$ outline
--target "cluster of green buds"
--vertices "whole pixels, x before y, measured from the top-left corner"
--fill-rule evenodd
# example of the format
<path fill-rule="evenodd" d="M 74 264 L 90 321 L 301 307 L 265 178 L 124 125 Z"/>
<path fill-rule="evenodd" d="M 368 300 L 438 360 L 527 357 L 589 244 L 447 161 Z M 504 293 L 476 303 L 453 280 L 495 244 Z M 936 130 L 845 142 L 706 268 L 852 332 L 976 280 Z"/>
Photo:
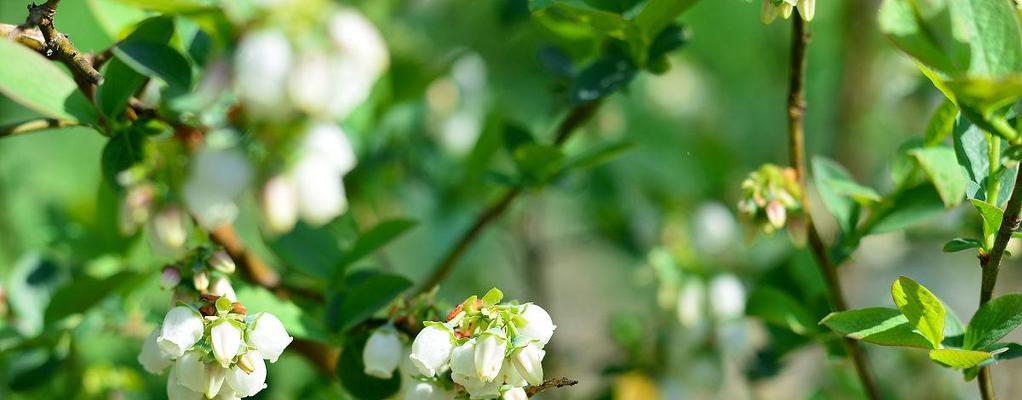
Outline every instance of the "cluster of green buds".
<path fill-rule="evenodd" d="M 194 299 L 196 294 L 209 294 L 225 297 L 231 301 L 237 301 L 237 297 L 229 278 L 236 268 L 235 262 L 224 249 L 205 246 L 201 246 L 192 250 L 178 263 L 165 266 L 162 271 L 161 278 L 161 286 L 165 289 L 174 289 L 178 292 L 190 294 L 189 298 Z M 191 283 L 191 285 L 181 285 L 182 281 Z"/>
<path fill-rule="evenodd" d="M 803 20 L 810 21 L 813 19 L 815 12 L 815 0 L 762 0 L 762 6 L 761 19 L 764 24 L 771 24 L 779 15 L 784 19 L 788 19 L 792 14 L 796 7 Z"/>
<path fill-rule="evenodd" d="M 542 361 L 545 355 L 544 347 L 549 341 L 556 327 L 544 309 L 532 303 L 520 304 L 514 302 L 502 304 L 503 292 L 494 288 L 481 298 L 473 295 L 449 313 L 446 322 L 430 321 L 417 336 L 412 345 L 410 360 L 421 375 L 423 382 L 436 381 L 449 375 L 457 392 L 466 394 L 472 399 L 526 399 L 526 387 L 543 384 Z M 424 386 L 416 389 L 420 397 L 430 392 L 430 388 Z"/>
<path fill-rule="evenodd" d="M 743 216 L 762 228 L 765 233 L 770 234 L 779 229 L 783 228 L 789 216 L 798 216 L 802 211 L 800 199 L 802 195 L 796 171 L 792 168 L 782 167 L 772 164 L 764 164 L 757 170 L 752 172 L 741 184 L 742 194 L 737 207 Z"/>

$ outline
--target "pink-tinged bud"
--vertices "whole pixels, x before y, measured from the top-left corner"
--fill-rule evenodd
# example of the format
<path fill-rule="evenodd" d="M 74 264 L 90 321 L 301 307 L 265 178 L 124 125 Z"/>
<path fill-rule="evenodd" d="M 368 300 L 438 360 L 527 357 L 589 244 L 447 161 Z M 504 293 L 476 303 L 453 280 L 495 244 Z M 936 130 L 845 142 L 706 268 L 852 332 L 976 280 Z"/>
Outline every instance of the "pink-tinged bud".
<path fill-rule="evenodd" d="M 236 268 L 236 264 L 232 259 L 225 251 L 221 250 L 214 253 L 207 262 L 213 269 L 226 274 L 230 274 L 234 272 Z"/>
<path fill-rule="evenodd" d="M 119 220 L 119 225 L 121 233 L 125 235 L 130 235 L 135 233 L 140 225 L 149 219 L 155 196 L 155 191 L 151 184 L 140 184 L 130 188 L 125 195 L 121 206 Z"/>
<path fill-rule="evenodd" d="M 786 210 L 780 202 L 775 200 L 767 204 L 766 213 L 768 219 L 772 226 L 779 229 L 785 225 L 786 219 Z"/>
<path fill-rule="evenodd" d="M 164 289 L 171 289 L 177 286 L 181 281 L 181 275 L 180 271 L 177 267 L 173 266 L 167 266 L 162 269 L 161 275 L 161 287 Z"/>
<path fill-rule="evenodd" d="M 298 193 L 294 185 L 288 177 L 281 175 L 268 179 L 263 189 L 262 196 L 262 212 L 267 228 L 274 233 L 285 233 L 290 231 L 297 222 L 298 214 Z"/>

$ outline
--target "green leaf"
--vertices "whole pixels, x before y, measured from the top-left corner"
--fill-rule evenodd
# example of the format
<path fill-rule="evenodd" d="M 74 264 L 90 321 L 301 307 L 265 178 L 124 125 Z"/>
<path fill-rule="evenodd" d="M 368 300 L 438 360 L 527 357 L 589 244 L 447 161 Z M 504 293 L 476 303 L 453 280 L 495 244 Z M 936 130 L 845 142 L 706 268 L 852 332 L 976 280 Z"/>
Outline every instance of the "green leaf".
<path fill-rule="evenodd" d="M 381 308 L 388 304 L 413 284 L 407 278 L 397 275 L 385 273 L 367 271 L 363 271 L 348 277 L 347 282 L 335 299 L 335 312 L 330 312 L 331 326 L 341 332 L 346 331 L 369 318 Z"/>
<path fill-rule="evenodd" d="M 179 89 L 186 90 L 191 87 L 192 75 L 191 67 L 188 61 L 180 52 L 165 44 L 141 41 L 132 41 L 119 44 L 114 48 L 114 54 L 127 65 L 143 75 L 162 80 L 172 87 Z"/>
<path fill-rule="evenodd" d="M 943 74 L 948 75 L 958 72 L 961 68 L 957 65 L 959 60 L 953 60 L 949 54 L 951 50 L 944 45 L 934 33 L 943 31 L 951 23 L 946 12 L 938 13 L 933 10 L 922 11 L 918 9 L 919 2 L 912 0 L 885 0 L 880 7 L 878 18 L 880 30 L 886 34 L 897 47 L 923 64 Z M 928 19 L 921 18 L 924 14 L 932 17 Z"/>
<path fill-rule="evenodd" d="M 968 71 L 971 75 L 977 75 L 997 77 L 1016 72 L 1022 72 L 1022 36 L 1020 32 L 1019 21 L 1011 2 L 1003 1 L 974 0 L 958 0 L 947 2 L 951 10 L 957 30 L 956 34 L 961 35 L 961 39 L 970 45 L 970 59 Z"/>
<path fill-rule="evenodd" d="M 337 239 L 327 226 L 314 228 L 300 222 L 288 233 L 268 241 L 268 245 L 281 260 L 289 267 L 316 278 L 325 280 L 334 277 L 337 272 L 338 266 L 343 265 L 344 256 Z"/>
<path fill-rule="evenodd" d="M 949 147 L 940 146 L 936 147 L 928 147 L 914 150 L 910 152 L 918 161 L 932 182 L 946 207 L 950 208 L 958 205 L 965 196 L 967 181 L 957 162 L 955 151 Z"/>
<path fill-rule="evenodd" d="M 928 123 L 925 133 L 924 146 L 934 146 L 941 143 L 954 132 L 955 122 L 959 112 L 958 108 L 954 103 L 949 100 L 945 99 L 941 106 L 937 108 Z"/>
<path fill-rule="evenodd" d="M 593 62 L 580 72 L 573 82 L 569 92 L 570 99 L 573 104 L 583 104 L 598 100 L 611 94 L 629 83 L 636 75 L 638 70 L 631 60 L 622 55 L 611 53 Z"/>
<path fill-rule="evenodd" d="M 391 379 L 382 379 L 371 376 L 365 374 L 364 369 L 363 353 L 368 338 L 368 334 L 360 334 L 350 338 L 345 345 L 337 362 L 336 373 L 346 392 L 357 399 L 375 400 L 388 398 L 397 393 L 401 386 L 402 373 L 394 373 Z"/>
<path fill-rule="evenodd" d="M 978 210 L 982 218 L 983 223 L 984 243 L 992 244 L 996 236 L 1003 218 L 1003 210 L 991 204 L 981 200 L 976 199 L 972 199 L 971 202 Z"/>
<path fill-rule="evenodd" d="M 289 300 L 280 298 L 271 292 L 261 287 L 245 285 L 238 285 L 237 296 L 245 305 L 249 313 L 253 315 L 259 312 L 266 312 L 272 314 L 279 319 L 290 335 L 314 340 L 326 341 L 329 337 L 321 321 L 317 316 L 318 314 L 307 315 L 308 311 Z"/>
<path fill-rule="evenodd" d="M 526 144 L 517 147 L 513 153 L 513 157 L 517 166 L 522 179 L 527 185 L 534 186 L 540 186 L 550 181 L 561 169 L 563 164 L 564 156 L 563 152 L 557 147 L 553 146 L 536 144 Z"/>
<path fill-rule="evenodd" d="M 978 248 L 982 248 L 982 243 L 979 241 L 974 239 L 958 238 L 954 238 L 946 243 L 943 247 L 943 252 L 951 253 L 969 249 Z"/>
<path fill-rule="evenodd" d="M 1013 293 L 998 297 L 981 306 L 970 321 L 965 334 L 964 349 L 982 349 L 998 341 L 1022 324 L 1022 293 Z"/>
<path fill-rule="evenodd" d="M 955 349 L 933 349 L 929 354 L 931 359 L 943 365 L 956 369 L 963 369 L 973 367 L 993 357 L 989 352 Z"/>
<path fill-rule="evenodd" d="M 496 288 L 493 288 L 484 295 L 482 299 L 483 305 L 489 307 L 498 304 L 503 298 L 503 292 Z"/>
<path fill-rule="evenodd" d="M 983 361 L 972 367 L 967 368 L 963 371 L 964 379 L 969 382 L 977 377 L 979 368 L 998 362 L 1022 357 L 1022 345 L 1015 343 L 998 343 L 987 347 L 983 350 L 988 352 L 993 355 L 993 358 Z"/>
<path fill-rule="evenodd" d="M 206 1 L 192 0 L 115 0 L 121 3 L 152 11 L 170 14 L 190 14 L 215 10 L 215 7 Z"/>
<path fill-rule="evenodd" d="M 619 157 L 625 152 L 635 146 L 635 143 L 630 141 L 617 141 L 597 146 L 582 153 L 568 158 L 564 163 L 564 170 L 575 170 L 591 168 L 611 161 Z"/>
<path fill-rule="evenodd" d="M 0 65 L 0 93 L 14 101 L 34 111 L 54 119 L 76 121 L 87 124 L 96 120 L 96 111 L 81 93 L 71 76 L 65 72 L 53 62 L 14 41 L 3 38 L 0 42 L 0 60 L 8 60 Z"/>
<path fill-rule="evenodd" d="M 380 249 L 417 225 L 416 221 L 408 219 L 396 219 L 379 223 L 366 233 L 360 235 L 353 246 L 344 256 L 343 265 L 349 265 Z"/>
<path fill-rule="evenodd" d="M 817 327 L 815 320 L 803 304 L 787 293 L 769 286 L 761 286 L 750 294 L 746 304 L 746 315 L 758 317 L 769 323 L 788 329 L 797 334 L 807 334 L 816 331 Z"/>
<path fill-rule="evenodd" d="M 944 203 L 932 185 L 924 184 L 907 190 L 896 196 L 890 209 L 885 211 L 882 216 L 878 217 L 877 221 L 866 233 L 875 234 L 900 230 L 934 217 L 944 213 Z"/>
<path fill-rule="evenodd" d="M 122 285 L 136 278 L 138 274 L 131 272 L 120 272 L 109 277 L 100 279 L 89 276 L 82 276 L 75 278 L 71 284 L 63 287 L 55 292 L 45 313 L 45 321 L 49 324 L 54 323 L 65 317 L 86 311 L 97 304 Z"/>
<path fill-rule="evenodd" d="M 959 164 L 965 171 L 967 177 L 972 183 L 967 194 L 970 198 L 985 199 L 985 190 L 981 190 L 984 182 L 990 171 L 989 164 L 987 135 L 980 129 L 963 117 L 958 117 L 955 123 L 953 133 L 955 153 Z"/>
<path fill-rule="evenodd" d="M 109 77 L 97 88 L 96 97 L 97 106 L 102 114 L 109 119 L 119 119 L 126 108 L 129 100 L 139 88 L 144 81 L 144 77 L 126 65 L 117 57 L 108 62 L 104 69 L 104 76 Z"/>
<path fill-rule="evenodd" d="M 930 341 L 932 348 L 938 348 L 943 340 L 946 311 L 939 299 L 923 286 L 907 277 L 902 276 L 897 279 L 892 286 L 892 296 L 895 303 L 907 319 L 909 324 Z"/>
<path fill-rule="evenodd" d="M 837 163 L 824 157 L 814 157 L 812 161 L 814 181 L 826 208 L 831 212 L 843 232 L 852 232 L 857 222 L 857 205 L 851 194 L 856 194 L 860 198 L 870 198 L 876 194 L 871 189 L 859 186 L 844 168 Z"/>
<path fill-rule="evenodd" d="M 27 254 L 19 260 L 5 280 L 4 286 L 7 290 L 7 300 L 11 311 L 18 316 L 13 325 L 23 336 L 31 337 L 43 332 L 45 311 L 54 295 L 70 278 L 67 270 L 50 260 L 42 258 L 35 254 Z"/>
<path fill-rule="evenodd" d="M 101 167 L 103 175 L 110 187 L 117 188 L 121 188 L 121 185 L 117 183 L 117 174 L 131 167 L 136 163 L 144 159 L 146 135 L 141 129 L 129 128 L 119 132 L 109 139 L 103 149 L 101 157 Z"/>
<path fill-rule="evenodd" d="M 878 307 L 832 313 L 823 319 L 820 323 L 840 334 L 849 338 L 879 345 L 890 346 L 913 347 L 931 349 L 932 345 L 925 337 L 914 331 L 908 320 L 899 310 L 890 308 Z"/>

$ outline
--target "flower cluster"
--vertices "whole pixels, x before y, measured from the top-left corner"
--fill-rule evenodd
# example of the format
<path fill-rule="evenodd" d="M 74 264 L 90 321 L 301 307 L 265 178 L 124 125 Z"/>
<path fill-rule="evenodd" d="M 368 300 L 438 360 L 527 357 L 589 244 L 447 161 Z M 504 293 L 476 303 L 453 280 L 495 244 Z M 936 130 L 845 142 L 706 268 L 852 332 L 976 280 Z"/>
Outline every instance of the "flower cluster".
<path fill-rule="evenodd" d="M 168 311 L 162 323 L 146 339 L 138 360 L 149 373 L 158 374 L 170 368 L 167 385 L 168 399 L 234 399 L 252 396 L 266 387 L 266 369 L 264 360 L 274 363 L 293 339 L 288 335 L 282 323 L 273 315 L 264 312 L 249 316 L 244 306 L 225 297 L 204 295 L 193 305 L 179 305 Z"/>
<path fill-rule="evenodd" d="M 791 15 L 796 7 L 804 21 L 811 21 L 815 13 L 815 0 L 762 0 L 762 5 L 761 18 L 763 23 L 768 24 L 772 23 L 779 15 L 784 19 L 788 19 Z"/>
<path fill-rule="evenodd" d="M 742 196 L 738 204 L 739 211 L 769 234 L 784 226 L 789 215 L 796 215 L 802 212 L 800 200 L 802 195 L 795 170 L 788 168 L 783 168 L 773 164 L 765 164 L 751 174 L 741 183 Z"/>
<path fill-rule="evenodd" d="M 503 296 L 499 290 L 493 288 L 482 299 L 472 296 L 452 311 L 445 322 L 428 322 L 413 342 L 409 358 L 423 379 L 430 380 L 447 374 L 459 390 L 466 392 L 471 399 L 522 399 L 526 397 L 525 387 L 544 383 L 542 361 L 545 354 L 544 347 L 549 341 L 555 328 L 549 315 L 544 309 L 534 304 L 499 304 Z M 432 393 L 438 389 L 414 388 Z"/>
<path fill-rule="evenodd" d="M 190 294 L 193 301 L 195 298 L 194 294 L 209 294 L 226 298 L 232 302 L 237 302 L 237 297 L 228 277 L 236 270 L 235 261 L 222 249 L 214 249 L 202 246 L 195 249 L 188 253 L 180 262 L 165 266 L 161 273 L 161 286 L 165 289 L 175 289 L 175 295 Z M 191 285 L 179 286 L 184 278 L 190 278 Z"/>

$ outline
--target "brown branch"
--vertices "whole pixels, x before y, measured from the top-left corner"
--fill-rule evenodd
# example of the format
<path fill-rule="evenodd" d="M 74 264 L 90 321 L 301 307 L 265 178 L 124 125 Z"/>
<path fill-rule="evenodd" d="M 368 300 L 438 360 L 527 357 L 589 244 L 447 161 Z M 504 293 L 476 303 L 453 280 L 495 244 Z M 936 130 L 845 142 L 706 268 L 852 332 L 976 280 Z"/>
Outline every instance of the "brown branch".
<path fill-rule="evenodd" d="M 285 285 L 277 272 L 266 264 L 261 258 L 245 248 L 244 244 L 231 225 L 225 225 L 210 231 L 210 238 L 216 243 L 222 246 L 235 262 L 243 277 L 249 281 L 274 293 L 283 298 L 292 298 L 295 294 L 322 304 L 326 301 L 323 295 L 316 291 L 300 287 Z"/>
<path fill-rule="evenodd" d="M 22 134 L 30 133 L 42 130 L 76 126 L 79 124 L 71 121 L 52 119 L 39 119 L 37 120 L 31 120 L 8 125 L 0 126 L 0 138 Z"/>
<path fill-rule="evenodd" d="M 1005 211 L 992 248 L 989 253 L 981 258 L 982 277 L 979 306 L 983 306 L 992 299 L 998 275 L 1000 263 L 1003 257 L 1007 244 L 1011 238 L 1013 232 L 1019 228 L 1020 222 L 1020 208 L 1022 208 L 1022 173 L 1018 173 L 1009 200 L 1005 207 Z M 985 366 L 980 369 L 978 379 L 981 395 L 984 400 L 991 400 L 996 398 L 992 380 L 991 366 Z"/>
<path fill-rule="evenodd" d="M 562 378 L 551 378 L 544 381 L 541 385 L 531 386 L 526 390 L 528 397 L 532 397 L 538 393 L 548 390 L 553 389 L 577 385 L 579 381 L 561 377 Z"/>
<path fill-rule="evenodd" d="M 519 186 L 509 189 L 492 205 L 479 214 L 472 225 L 466 230 L 455 244 L 445 255 L 434 269 L 432 274 L 413 292 L 413 296 L 419 294 L 427 292 L 444 280 L 452 271 L 472 243 L 477 239 L 487 226 L 503 213 L 509 206 L 523 191 Z M 563 145 L 577 129 L 592 117 L 600 105 L 601 101 L 595 101 L 576 106 L 558 126 L 555 132 L 555 145 Z"/>
<path fill-rule="evenodd" d="M 806 54 L 810 36 L 803 20 L 800 16 L 792 16 L 793 21 L 787 113 L 789 125 L 788 139 L 790 163 L 797 173 L 797 178 L 802 191 L 801 199 L 806 231 L 808 235 L 810 249 L 826 281 L 832 311 L 844 311 L 848 308 L 835 265 L 831 262 L 826 246 L 812 220 L 806 181 L 806 175 L 804 133 L 804 117 L 806 109 L 805 92 L 805 78 L 807 70 L 807 59 Z M 844 338 L 844 343 L 864 389 L 871 399 L 880 399 L 880 394 L 868 365 L 865 353 L 858 342 L 850 338 Z"/>
<path fill-rule="evenodd" d="M 19 26 L 8 24 L 0 24 L 0 34 L 13 40 L 45 56 L 46 50 L 45 39 L 38 28 L 23 29 Z"/>
<path fill-rule="evenodd" d="M 91 98 L 95 89 L 94 85 L 102 84 L 103 77 L 93 66 L 90 57 L 78 51 L 67 35 L 58 31 L 54 25 L 54 17 L 60 0 L 49 0 L 45 3 L 40 5 L 32 4 L 28 6 L 29 14 L 24 24 L 15 30 L 22 31 L 35 27 L 40 31 L 45 43 L 44 54 L 48 57 L 55 58 L 65 64 L 72 71 L 76 81 L 84 93 Z"/>

